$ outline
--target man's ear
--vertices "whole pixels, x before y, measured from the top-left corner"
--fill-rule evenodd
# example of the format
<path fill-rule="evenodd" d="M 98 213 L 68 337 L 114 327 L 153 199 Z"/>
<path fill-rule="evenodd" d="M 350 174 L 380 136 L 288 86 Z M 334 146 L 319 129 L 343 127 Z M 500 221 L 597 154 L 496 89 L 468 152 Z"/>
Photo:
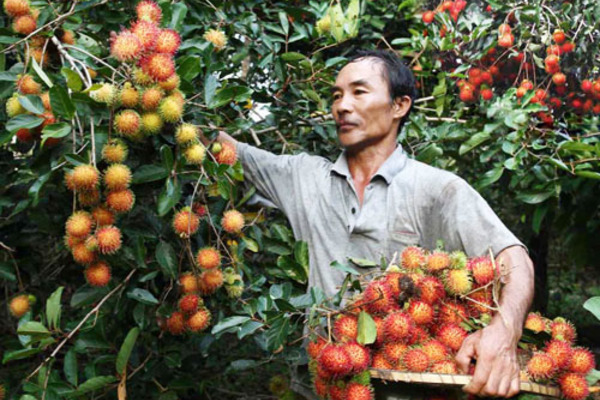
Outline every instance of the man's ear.
<path fill-rule="evenodd" d="M 402 119 L 409 111 L 412 104 L 412 101 L 410 97 L 406 95 L 402 96 L 395 97 L 393 108 L 394 108 L 394 118 Z"/>

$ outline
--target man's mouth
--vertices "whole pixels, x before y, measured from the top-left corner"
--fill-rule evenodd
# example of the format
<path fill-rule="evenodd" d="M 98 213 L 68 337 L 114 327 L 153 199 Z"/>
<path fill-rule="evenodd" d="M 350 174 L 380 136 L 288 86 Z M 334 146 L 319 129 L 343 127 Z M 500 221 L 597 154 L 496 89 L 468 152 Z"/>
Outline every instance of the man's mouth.
<path fill-rule="evenodd" d="M 342 121 L 337 124 L 337 129 L 340 131 L 349 129 L 357 125 L 357 124 L 347 121 Z"/>

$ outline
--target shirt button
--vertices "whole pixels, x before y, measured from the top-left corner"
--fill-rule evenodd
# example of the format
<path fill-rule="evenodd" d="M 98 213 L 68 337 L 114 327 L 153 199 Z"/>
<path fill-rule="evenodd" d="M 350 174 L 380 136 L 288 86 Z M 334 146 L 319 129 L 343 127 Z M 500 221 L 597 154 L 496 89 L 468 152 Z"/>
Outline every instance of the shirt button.
<path fill-rule="evenodd" d="M 369 190 L 373 189 L 372 188 L 372 185 L 368 185 L 367 188 Z"/>
<path fill-rule="evenodd" d="M 356 209 L 353 207 L 351 210 L 352 214 L 355 214 L 356 213 Z"/>

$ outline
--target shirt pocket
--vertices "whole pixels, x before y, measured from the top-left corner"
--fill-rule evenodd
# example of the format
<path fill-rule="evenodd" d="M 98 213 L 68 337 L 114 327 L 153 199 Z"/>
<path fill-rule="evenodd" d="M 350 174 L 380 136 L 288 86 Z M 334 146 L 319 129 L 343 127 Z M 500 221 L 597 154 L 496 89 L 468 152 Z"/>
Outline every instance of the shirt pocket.
<path fill-rule="evenodd" d="M 401 252 L 407 247 L 412 246 L 416 246 L 420 244 L 420 236 L 418 233 L 406 230 L 388 229 L 388 252 L 392 257 L 394 253 L 398 253 L 397 257 L 399 257 Z"/>

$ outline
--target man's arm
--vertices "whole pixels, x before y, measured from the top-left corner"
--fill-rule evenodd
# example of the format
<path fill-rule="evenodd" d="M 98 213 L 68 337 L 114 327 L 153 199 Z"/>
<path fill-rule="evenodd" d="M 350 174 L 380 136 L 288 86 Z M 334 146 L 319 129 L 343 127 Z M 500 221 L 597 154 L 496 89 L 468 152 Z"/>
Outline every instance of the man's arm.
<path fill-rule="evenodd" d="M 465 392 L 481 396 L 512 397 L 518 393 L 520 380 L 517 356 L 517 344 L 521 336 L 525 317 L 532 301 L 534 289 L 534 275 L 533 264 L 524 248 L 520 246 L 512 246 L 501 251 L 496 258 L 496 263 L 504 273 L 503 280 L 504 285 L 499 303 L 500 310 L 493 318 L 491 323 L 485 328 L 467 337 L 457 355 L 456 360 L 463 373 L 467 373 L 471 360 L 476 358 L 477 362 L 473 378 L 469 384 L 464 387 Z"/>

